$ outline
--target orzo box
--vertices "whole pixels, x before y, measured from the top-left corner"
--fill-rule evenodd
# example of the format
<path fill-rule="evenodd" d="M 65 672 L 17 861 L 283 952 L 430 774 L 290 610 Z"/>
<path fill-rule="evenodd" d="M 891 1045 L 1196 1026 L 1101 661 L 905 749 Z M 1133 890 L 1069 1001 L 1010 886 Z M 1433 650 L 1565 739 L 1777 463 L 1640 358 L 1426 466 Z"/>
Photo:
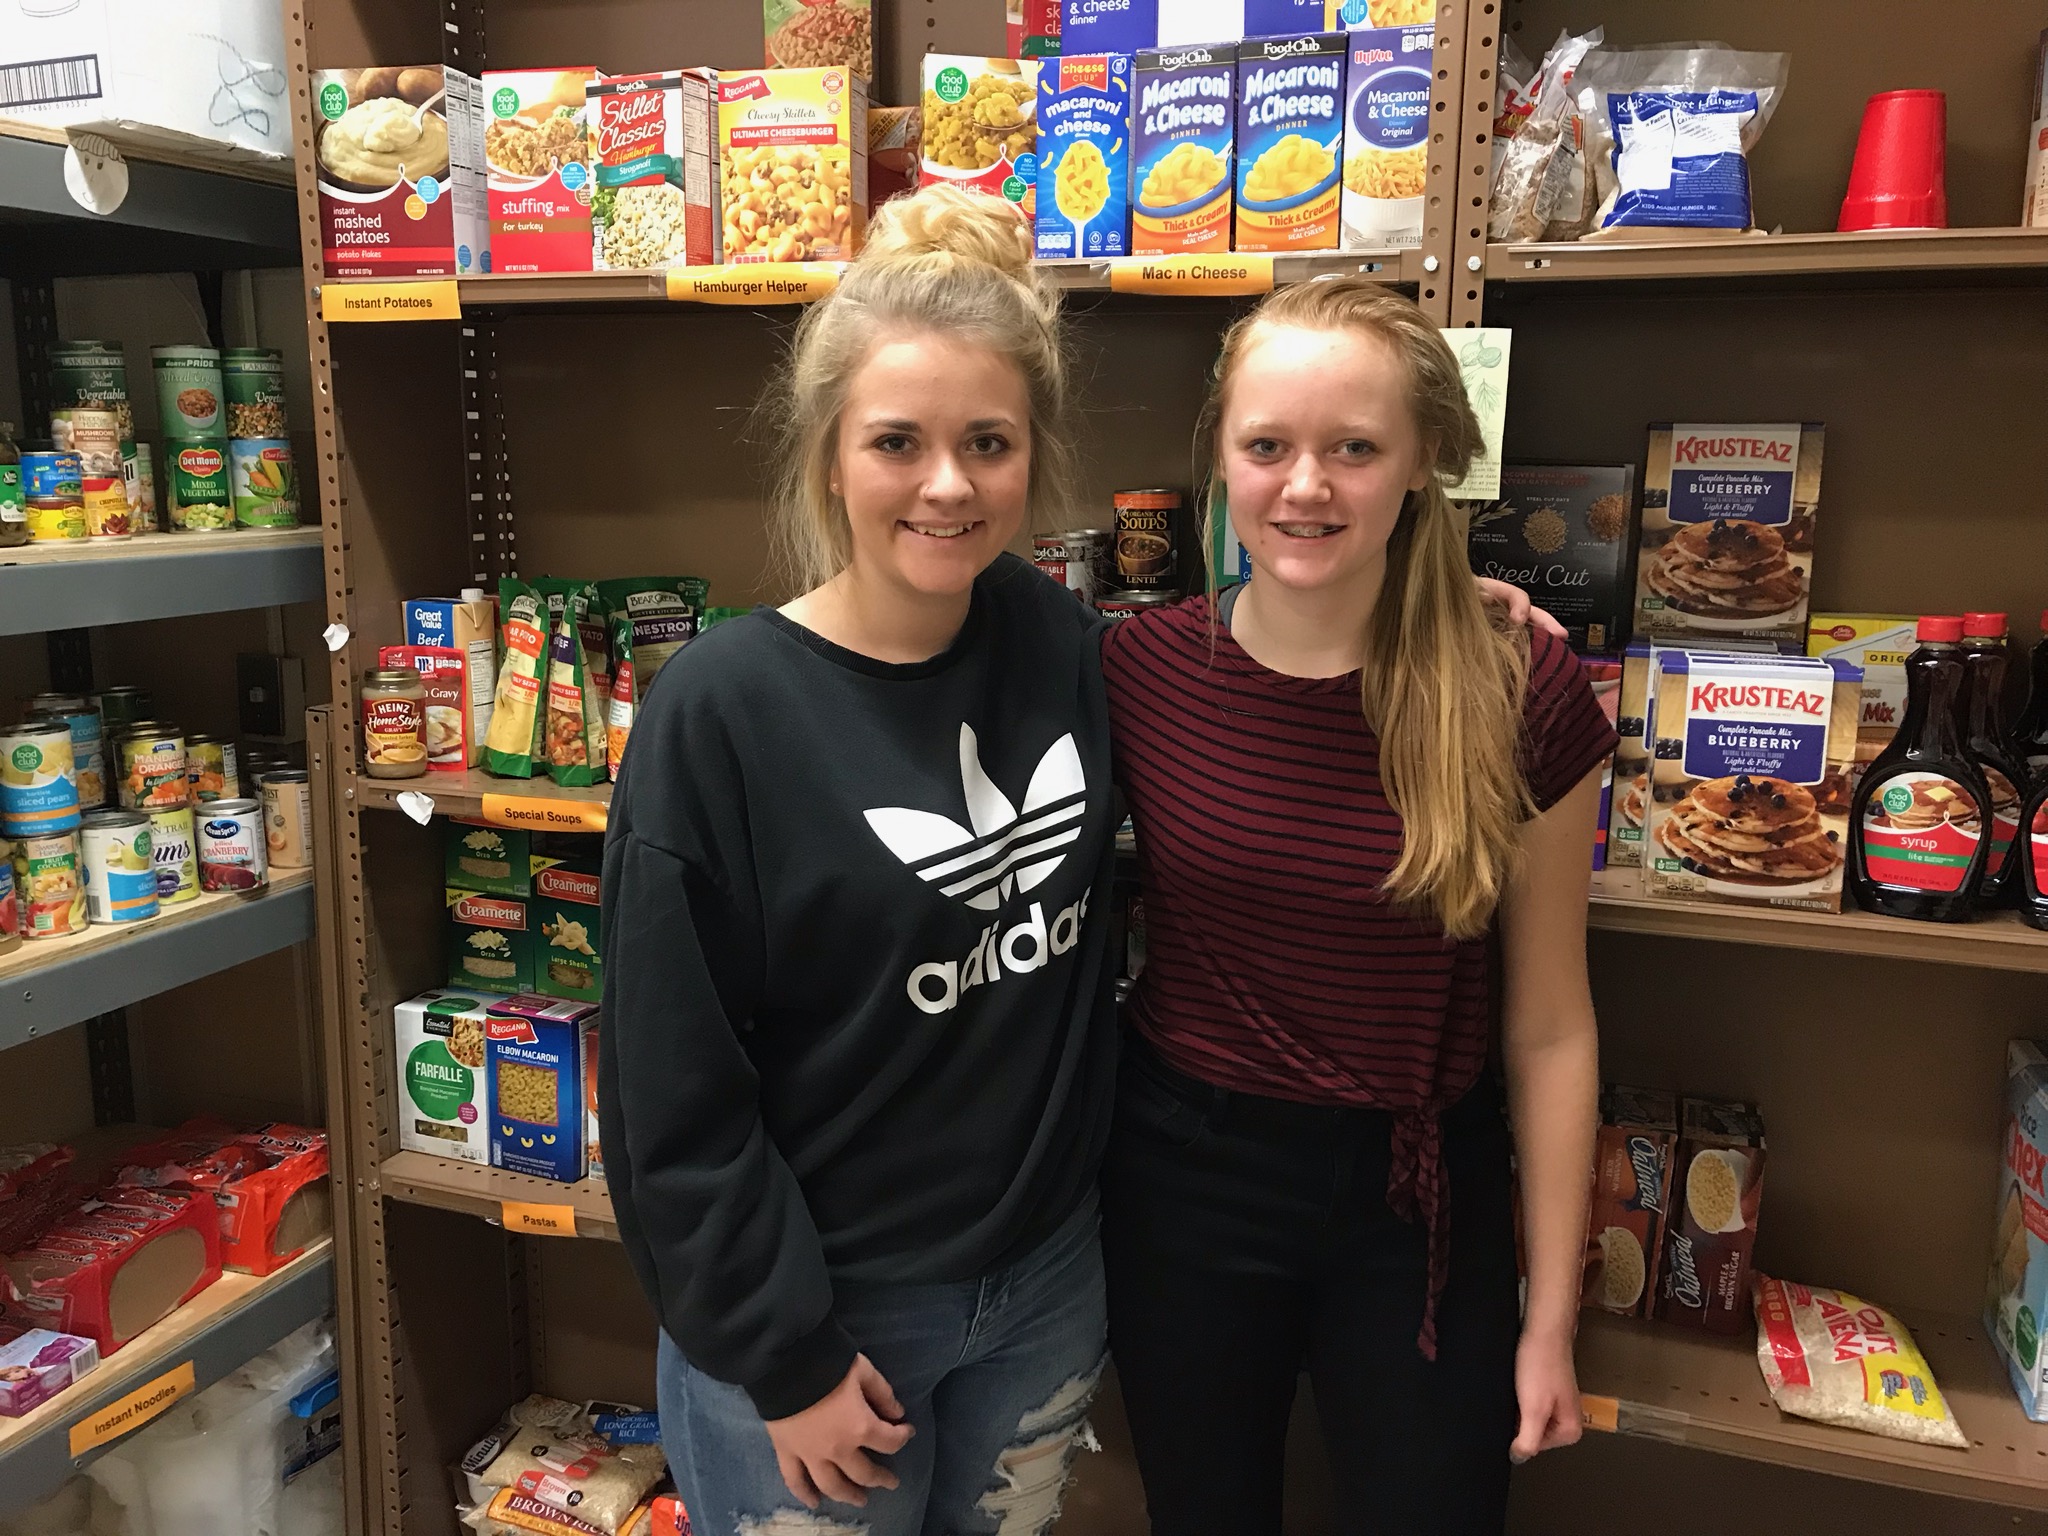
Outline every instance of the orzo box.
<path fill-rule="evenodd" d="M 1128 255 L 1131 118 L 1131 60 L 1125 56 L 1065 56 L 1042 60 L 1038 73 L 1039 185 L 1035 235 L 1036 255 L 1042 259 Z"/>
<path fill-rule="evenodd" d="M 1139 52 L 1134 61 L 1134 96 L 1131 162 L 1132 250 L 1136 255 L 1228 251 L 1231 247 L 1231 199 L 1238 44 L 1229 42 Z"/>
<path fill-rule="evenodd" d="M 495 992 L 437 989 L 397 1005 L 394 1011 L 395 1059 L 399 1082 L 399 1137 L 401 1148 L 482 1164 L 489 1162 L 488 1135 L 484 1117 L 486 1097 L 486 1009 L 503 998 Z"/>
<path fill-rule="evenodd" d="M 1248 39 L 1238 49 L 1234 250 L 1241 252 L 1282 252 L 1336 249 L 1340 239 L 1340 166 L 1345 116 L 1344 79 L 1348 36 L 1343 33 L 1318 33 L 1292 37 Z"/>
<path fill-rule="evenodd" d="M 1682 1102 L 1678 1159 L 1672 1187 L 1672 1209 L 1657 1314 L 1660 1319 L 1726 1334 L 1743 1331 L 1751 1313 L 1750 1267 L 1758 1220 L 1765 1155 L 1764 1127 L 1756 1108 L 1747 1104 L 1689 1098 Z"/>
<path fill-rule="evenodd" d="M 697 69 L 610 78 L 585 87 L 594 189 L 591 202 L 592 263 L 595 270 L 659 269 L 718 261 L 716 148 L 717 72 Z"/>
<path fill-rule="evenodd" d="M 763 0 L 764 64 L 771 69 L 845 68 L 862 78 L 872 80 L 877 15 L 872 0 Z"/>
<path fill-rule="evenodd" d="M 1434 24 L 1355 30 L 1348 34 L 1344 142 L 1341 245 L 1349 251 L 1420 245 L 1433 78 Z"/>
<path fill-rule="evenodd" d="M 1040 61 L 929 53 L 922 62 L 922 130 L 920 183 L 945 182 L 967 186 L 1019 204 L 1028 218 L 1035 218 L 1038 140 L 1037 106 Z"/>
<path fill-rule="evenodd" d="M 868 211 L 866 82 L 843 68 L 720 72 L 718 117 L 723 261 L 743 263 L 851 259 L 864 237 Z"/>
<path fill-rule="evenodd" d="M 444 885 L 448 888 L 524 899 L 532 893 L 532 869 L 537 861 L 533 854 L 532 835 L 529 831 L 496 827 L 449 817 L 445 824 Z"/>
<path fill-rule="evenodd" d="M 534 939 L 528 902 L 520 899 L 449 889 L 445 891 L 447 914 L 448 983 L 456 987 L 477 987 L 503 992 L 526 992 L 534 990 Z"/>
<path fill-rule="evenodd" d="M 593 196 L 586 91 L 603 76 L 593 66 L 573 68 L 485 72 L 481 79 L 484 108 L 483 146 L 487 180 L 492 270 L 499 273 L 590 271 L 592 266 L 591 208 Z"/>
<path fill-rule="evenodd" d="M 559 1000 L 529 993 L 503 998 L 488 1008 L 490 1161 L 493 1167 L 565 1182 L 581 1180 L 587 1173 L 584 1136 L 586 1052 L 594 1047 L 598 1010 L 594 1004 Z"/>
<path fill-rule="evenodd" d="M 1654 1310 L 1663 1240 L 1669 1215 L 1678 1133 L 1678 1105 L 1675 1095 L 1665 1091 L 1606 1084 L 1602 1089 L 1589 1217 L 1587 1261 L 1581 1303 L 1626 1315 L 1649 1317 Z"/>
<path fill-rule="evenodd" d="M 312 73 L 318 201 L 322 218 L 324 268 L 328 278 L 462 275 L 490 270 L 478 83 L 463 72 L 437 64 L 322 70 Z"/>

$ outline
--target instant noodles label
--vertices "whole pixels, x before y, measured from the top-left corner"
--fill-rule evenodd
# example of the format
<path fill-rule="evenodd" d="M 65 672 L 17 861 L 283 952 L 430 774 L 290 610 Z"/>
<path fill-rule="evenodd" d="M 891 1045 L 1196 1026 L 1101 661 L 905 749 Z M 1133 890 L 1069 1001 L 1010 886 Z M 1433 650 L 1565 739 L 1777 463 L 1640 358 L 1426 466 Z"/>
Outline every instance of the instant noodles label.
<path fill-rule="evenodd" d="M 1130 185 L 1133 254 L 1231 251 L 1231 178 L 1235 132 L 1234 100 L 1238 47 L 1235 43 L 1141 51 L 1135 58 Z"/>
<path fill-rule="evenodd" d="M 1861 833 L 1870 878 L 1875 882 L 1939 893 L 1961 890 L 1985 833 L 1982 813 L 1972 789 L 1937 772 L 1907 771 L 1887 779 L 1867 799 Z"/>
<path fill-rule="evenodd" d="M 1242 251 L 1334 250 L 1338 244 L 1340 203 L 1339 161 L 1344 137 L 1344 74 L 1347 37 L 1345 33 L 1323 33 L 1287 38 L 1250 39 L 1242 45 L 1238 63 L 1236 207 L 1235 249 Z"/>

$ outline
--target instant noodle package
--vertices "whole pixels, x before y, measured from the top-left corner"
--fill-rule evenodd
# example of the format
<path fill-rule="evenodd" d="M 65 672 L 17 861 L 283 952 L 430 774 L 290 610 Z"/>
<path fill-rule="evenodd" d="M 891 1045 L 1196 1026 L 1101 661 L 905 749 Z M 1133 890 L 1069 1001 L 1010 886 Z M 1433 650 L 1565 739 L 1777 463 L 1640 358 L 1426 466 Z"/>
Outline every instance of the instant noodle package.
<path fill-rule="evenodd" d="M 219 1214 L 222 1267 L 262 1277 L 284 1266 L 332 1229 L 328 1139 L 325 1132 L 276 1122 L 244 1134 L 217 1120 L 196 1119 L 156 1141 L 131 1149 L 115 1182 L 116 1188 L 200 1190 L 211 1196 Z"/>
<path fill-rule="evenodd" d="M 216 1281 L 222 1273 L 220 1215 L 213 1196 L 203 1190 L 126 1188 L 108 1191 L 78 1203 L 28 1247 L 6 1257 L 0 1271 L 5 1293 L 4 1318 L 10 1324 L 91 1338 L 102 1355 L 110 1354 Z"/>

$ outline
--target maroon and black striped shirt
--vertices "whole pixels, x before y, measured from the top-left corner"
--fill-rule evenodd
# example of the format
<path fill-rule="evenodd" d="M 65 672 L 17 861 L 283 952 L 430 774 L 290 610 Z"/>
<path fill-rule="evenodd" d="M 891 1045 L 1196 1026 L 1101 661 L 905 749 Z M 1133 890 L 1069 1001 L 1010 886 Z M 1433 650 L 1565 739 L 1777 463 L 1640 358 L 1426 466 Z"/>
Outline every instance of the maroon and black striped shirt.
<path fill-rule="evenodd" d="M 1381 892 L 1399 854 L 1402 827 L 1378 776 L 1378 740 L 1362 718 L 1358 675 L 1306 680 L 1273 672 L 1248 656 L 1201 598 L 1111 626 L 1103 648 L 1117 772 L 1137 827 L 1148 958 L 1129 1011 L 1137 1029 L 1172 1067 L 1224 1088 L 1309 1104 L 1375 1107 L 1395 1114 L 1390 1205 L 1429 1228 L 1434 1303 L 1447 1253 L 1439 1117 L 1477 1083 L 1489 1055 L 1492 975 L 1486 938 L 1450 942 L 1435 922 L 1400 911 Z M 1538 810 L 1556 803 L 1612 750 L 1617 740 L 1567 644 L 1533 629 L 1522 764 Z M 1424 1321 L 1423 1349 L 1433 1355 L 1433 1304 Z"/>

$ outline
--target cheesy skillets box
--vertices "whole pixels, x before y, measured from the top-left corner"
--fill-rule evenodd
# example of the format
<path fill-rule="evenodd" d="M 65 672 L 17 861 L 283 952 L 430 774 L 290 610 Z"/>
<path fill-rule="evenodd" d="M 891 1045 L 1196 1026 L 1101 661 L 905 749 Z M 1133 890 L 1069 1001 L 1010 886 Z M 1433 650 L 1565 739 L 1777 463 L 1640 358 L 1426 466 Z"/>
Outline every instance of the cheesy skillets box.
<path fill-rule="evenodd" d="M 864 236 L 868 212 L 866 81 L 842 68 L 720 71 L 717 122 L 723 261 L 741 263 L 852 259 Z"/>
<path fill-rule="evenodd" d="M 486 1024 L 489 1047 L 489 1118 L 492 1167 L 564 1182 L 575 1182 L 586 1176 L 585 1109 L 586 1052 L 595 1048 L 598 1009 L 595 1005 L 529 994 L 507 997 L 489 1007 Z"/>
<path fill-rule="evenodd" d="M 1038 73 L 1038 190 L 1035 237 L 1036 256 L 1043 259 L 1128 255 L 1132 63 L 1126 56 L 1066 56 L 1042 60 Z"/>
<path fill-rule="evenodd" d="M 1340 161 L 1344 146 L 1346 33 L 1317 33 L 1293 37 L 1246 39 L 1238 49 L 1234 250 L 1241 252 L 1282 252 L 1336 249 L 1340 239 Z"/>
<path fill-rule="evenodd" d="M 1133 253 L 1148 255 L 1229 251 L 1232 243 L 1231 192 L 1234 157 L 1237 43 L 1231 42 L 1142 51 L 1135 58 L 1130 187 Z"/>

